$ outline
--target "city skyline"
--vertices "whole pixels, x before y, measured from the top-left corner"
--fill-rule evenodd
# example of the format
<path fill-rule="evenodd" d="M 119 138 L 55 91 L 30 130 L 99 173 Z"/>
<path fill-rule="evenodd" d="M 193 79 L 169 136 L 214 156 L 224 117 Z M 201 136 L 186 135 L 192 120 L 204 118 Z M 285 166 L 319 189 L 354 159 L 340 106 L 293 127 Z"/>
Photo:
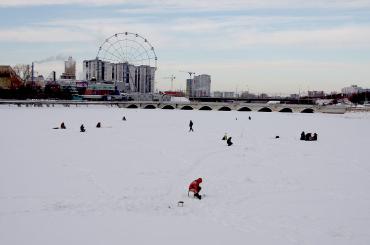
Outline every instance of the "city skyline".
<path fill-rule="evenodd" d="M 364 87 L 370 87 L 370 2 L 358 0 L 348 1 L 295 1 L 291 0 L 277 1 L 268 0 L 194 1 L 153 1 L 149 4 L 144 1 L 93 0 L 88 2 L 80 0 L 58 0 L 51 2 L 43 0 L 0 0 L 0 64 L 7 65 L 36 62 L 36 70 L 46 77 L 53 69 L 62 74 L 66 57 L 71 56 L 76 60 L 77 70 L 77 78 L 81 78 L 82 70 L 82 61 L 95 58 L 99 47 L 105 39 L 115 33 L 127 31 L 138 33 L 147 38 L 155 48 L 158 56 L 158 69 L 156 75 L 156 88 L 160 90 L 170 89 L 170 81 L 162 78 L 175 75 L 174 88 L 185 90 L 188 74 L 178 71 L 183 70 L 212 76 L 212 91 L 244 91 L 288 94 L 311 90 L 337 91 L 354 83 Z"/>

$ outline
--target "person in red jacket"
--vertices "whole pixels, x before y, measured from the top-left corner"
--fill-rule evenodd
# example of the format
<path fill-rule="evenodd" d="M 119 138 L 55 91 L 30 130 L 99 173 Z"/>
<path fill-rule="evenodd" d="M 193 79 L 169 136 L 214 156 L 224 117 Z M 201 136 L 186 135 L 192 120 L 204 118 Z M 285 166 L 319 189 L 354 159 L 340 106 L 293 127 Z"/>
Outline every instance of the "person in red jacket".
<path fill-rule="evenodd" d="M 190 191 L 194 193 L 194 196 L 198 198 L 200 201 L 202 197 L 203 196 L 199 195 L 199 193 L 201 189 L 200 183 L 202 183 L 202 178 L 199 178 L 195 180 L 189 185 L 188 196 Z"/>

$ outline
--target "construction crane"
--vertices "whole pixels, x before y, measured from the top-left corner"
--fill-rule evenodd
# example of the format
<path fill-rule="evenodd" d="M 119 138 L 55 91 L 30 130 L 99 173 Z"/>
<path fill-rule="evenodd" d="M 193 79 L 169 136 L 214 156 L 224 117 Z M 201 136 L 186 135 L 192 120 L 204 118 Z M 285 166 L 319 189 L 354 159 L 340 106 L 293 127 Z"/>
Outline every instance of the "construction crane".
<path fill-rule="evenodd" d="M 179 71 L 181 72 L 188 73 L 189 74 L 189 78 L 192 79 L 192 75 L 193 75 L 197 74 L 195 72 L 187 71 Z"/>
<path fill-rule="evenodd" d="M 173 75 L 169 76 L 171 77 L 164 77 L 161 79 L 170 79 L 171 81 L 171 91 L 173 91 L 173 83 L 174 79 L 175 79 L 177 78 Z"/>

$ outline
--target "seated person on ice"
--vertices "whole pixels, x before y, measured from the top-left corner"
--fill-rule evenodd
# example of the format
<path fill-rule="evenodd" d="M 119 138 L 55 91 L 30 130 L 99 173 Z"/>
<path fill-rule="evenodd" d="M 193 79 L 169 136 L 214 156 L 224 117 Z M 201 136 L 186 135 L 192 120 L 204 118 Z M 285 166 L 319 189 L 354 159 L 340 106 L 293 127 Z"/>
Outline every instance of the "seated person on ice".
<path fill-rule="evenodd" d="M 309 140 L 312 141 L 317 141 L 317 133 L 314 133 L 312 137 L 311 136 Z"/>
<path fill-rule="evenodd" d="M 317 133 L 315 133 L 312 135 L 311 133 L 307 133 L 305 136 L 305 141 L 317 141 L 317 137 L 318 137 Z"/>
<path fill-rule="evenodd" d="M 227 140 L 227 135 L 226 132 L 222 139 L 223 140 Z"/>
<path fill-rule="evenodd" d="M 64 123 L 65 122 L 62 122 L 60 128 L 62 129 L 66 129 L 66 127 Z"/>
<path fill-rule="evenodd" d="M 189 197 L 189 192 L 193 192 L 194 193 L 194 197 L 197 197 L 200 201 L 202 197 L 203 196 L 199 195 L 199 193 L 202 188 L 198 185 L 200 185 L 201 182 L 202 184 L 202 178 L 199 178 L 195 180 L 189 185 L 188 195 Z"/>
<path fill-rule="evenodd" d="M 84 126 L 83 123 L 80 127 L 80 132 L 85 132 L 86 131 Z"/>
<path fill-rule="evenodd" d="M 305 141 L 310 141 L 310 139 L 312 136 L 312 134 L 311 133 L 307 133 L 305 136 Z"/>

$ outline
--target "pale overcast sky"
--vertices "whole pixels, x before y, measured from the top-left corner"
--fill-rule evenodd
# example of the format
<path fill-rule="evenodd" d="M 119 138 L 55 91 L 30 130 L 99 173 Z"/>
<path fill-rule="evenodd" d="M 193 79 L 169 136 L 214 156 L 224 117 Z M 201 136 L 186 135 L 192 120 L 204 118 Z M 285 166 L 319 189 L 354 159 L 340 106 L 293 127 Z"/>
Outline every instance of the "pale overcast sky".
<path fill-rule="evenodd" d="M 182 70 L 212 75 L 212 90 L 237 91 L 249 90 L 256 93 L 263 92 L 281 94 L 297 93 L 308 90 L 338 91 L 343 87 L 354 84 L 370 88 L 370 0 L 209 0 L 194 0 L 180 1 L 158 0 L 147 1 L 139 0 L 0 0 L 0 64 L 9 65 L 44 60 L 51 60 L 35 66 L 38 72 L 46 77 L 54 69 L 60 74 L 63 70 L 64 63 L 60 59 L 71 55 L 77 62 L 78 74 L 82 71 L 82 60 L 95 58 L 100 44 L 108 37 L 118 32 L 134 32 L 146 37 L 155 48 L 158 58 L 158 66 L 156 86 L 159 90 L 169 89 L 170 81 L 161 78 L 175 75 L 174 88 L 183 89 L 188 75 L 178 71 Z"/>

